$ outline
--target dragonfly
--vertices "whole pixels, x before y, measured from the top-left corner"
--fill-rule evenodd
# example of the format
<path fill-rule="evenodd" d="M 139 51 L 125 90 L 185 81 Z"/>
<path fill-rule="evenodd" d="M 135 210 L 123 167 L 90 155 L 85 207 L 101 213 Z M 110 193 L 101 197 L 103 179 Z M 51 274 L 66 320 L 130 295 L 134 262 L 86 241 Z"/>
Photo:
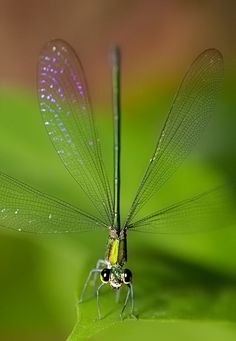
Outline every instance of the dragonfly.
<path fill-rule="evenodd" d="M 120 79 L 121 67 L 121 53 L 119 48 L 115 47 L 112 52 L 113 141 L 113 157 L 114 161 L 113 190 L 111 188 L 102 157 L 100 142 L 95 126 L 89 93 L 83 68 L 79 58 L 73 48 L 65 41 L 58 39 L 45 44 L 39 56 L 37 86 L 40 110 L 46 130 L 56 152 L 67 170 L 94 207 L 97 214 L 90 214 L 68 203 L 41 192 L 5 174 L 0 173 L 0 225 L 17 231 L 39 233 L 75 233 L 96 230 L 107 230 L 108 236 L 105 257 L 98 260 L 95 268 L 91 270 L 83 288 L 80 299 L 82 302 L 90 281 L 100 275 L 101 282 L 96 288 L 98 318 L 102 318 L 100 306 L 100 289 L 108 284 L 117 292 L 122 286 L 128 288 L 121 313 L 121 318 L 130 302 L 130 315 L 134 317 L 134 301 L 133 278 L 131 270 L 126 268 L 127 258 L 127 235 L 129 231 L 139 231 L 157 233 L 182 233 L 207 229 L 207 217 L 214 216 L 216 225 L 222 223 L 218 218 L 222 202 L 222 191 L 218 188 L 199 194 L 139 218 L 137 214 L 174 174 L 193 149 L 201 137 L 215 109 L 216 99 L 222 84 L 223 70 L 223 57 L 217 49 L 207 49 L 196 58 L 187 71 L 177 91 L 165 122 L 126 218 L 121 220 L 120 203 L 121 103 L 121 83 Z"/>

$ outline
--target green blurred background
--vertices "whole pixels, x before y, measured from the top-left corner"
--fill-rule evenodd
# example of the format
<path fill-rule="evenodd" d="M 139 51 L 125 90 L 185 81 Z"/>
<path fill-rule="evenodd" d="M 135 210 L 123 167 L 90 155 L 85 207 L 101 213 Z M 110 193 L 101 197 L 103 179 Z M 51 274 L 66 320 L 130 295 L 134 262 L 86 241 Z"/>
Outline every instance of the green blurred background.
<path fill-rule="evenodd" d="M 224 54 L 226 67 L 224 89 L 217 111 L 197 150 L 165 188 L 146 208 L 147 212 L 156 208 L 234 178 L 236 167 L 236 153 L 235 130 L 236 126 L 235 71 L 235 2 L 230 0 L 180 1 L 110 1 L 106 0 L 70 1 L 58 1 L 0 0 L 0 44 L 1 48 L 0 81 L 0 170 L 39 189 L 91 212 L 85 197 L 80 192 L 54 152 L 41 121 L 37 103 L 35 83 L 37 58 L 41 46 L 50 39 L 61 38 L 71 43 L 79 54 L 85 69 L 92 99 L 96 122 L 101 140 L 107 169 L 111 179 L 112 171 L 112 136 L 110 66 L 108 54 L 114 43 L 119 44 L 122 49 L 122 215 L 126 214 L 144 170 L 180 79 L 190 62 L 205 48 L 216 47 Z M 129 265 L 135 274 L 136 302 L 142 321 L 128 321 L 106 329 L 93 336 L 92 328 L 86 332 L 91 340 L 116 340 L 121 335 L 124 340 L 160 339 L 165 340 L 235 340 L 236 336 L 236 228 L 232 226 L 212 233 L 178 236 L 154 236 L 130 233 L 129 240 Z M 106 233 L 86 233 L 81 235 L 40 237 L 6 231 L 2 229 L 0 233 L 0 340 L 37 341 L 66 340 L 76 321 L 76 299 L 89 270 L 104 253 Z M 96 311 L 90 315 L 92 322 L 96 317 Z M 96 308 L 96 303 L 93 299 L 89 304 Z M 112 296 L 110 306 L 114 304 Z"/>

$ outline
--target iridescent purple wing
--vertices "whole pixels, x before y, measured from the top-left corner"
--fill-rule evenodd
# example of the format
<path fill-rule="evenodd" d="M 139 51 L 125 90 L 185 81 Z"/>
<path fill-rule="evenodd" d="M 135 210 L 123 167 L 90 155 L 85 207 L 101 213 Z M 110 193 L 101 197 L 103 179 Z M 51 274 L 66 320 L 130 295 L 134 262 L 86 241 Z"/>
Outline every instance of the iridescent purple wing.
<path fill-rule="evenodd" d="M 99 217 L 108 225 L 112 223 L 113 211 L 110 187 L 105 172 L 98 139 L 95 131 L 93 119 L 85 77 L 80 61 L 75 52 L 69 44 L 61 40 L 55 40 L 46 44 L 43 48 L 40 55 L 38 75 L 38 93 L 42 117 L 49 136 L 59 156 L 67 169 L 72 176 L 89 198 L 95 207 Z"/>

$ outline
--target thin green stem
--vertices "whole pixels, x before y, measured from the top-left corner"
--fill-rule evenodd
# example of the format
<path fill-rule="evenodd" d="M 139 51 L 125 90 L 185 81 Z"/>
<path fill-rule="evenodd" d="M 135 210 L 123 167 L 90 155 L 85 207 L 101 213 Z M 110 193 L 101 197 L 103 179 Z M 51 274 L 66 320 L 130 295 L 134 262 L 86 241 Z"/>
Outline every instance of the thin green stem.
<path fill-rule="evenodd" d="M 114 157 L 114 227 L 116 230 L 120 230 L 120 62 L 121 58 L 120 55 L 120 51 L 118 47 L 115 47 L 112 52 L 112 83 L 113 105 L 113 118 L 114 140 L 114 144 L 113 142 L 114 149 L 113 153 Z"/>

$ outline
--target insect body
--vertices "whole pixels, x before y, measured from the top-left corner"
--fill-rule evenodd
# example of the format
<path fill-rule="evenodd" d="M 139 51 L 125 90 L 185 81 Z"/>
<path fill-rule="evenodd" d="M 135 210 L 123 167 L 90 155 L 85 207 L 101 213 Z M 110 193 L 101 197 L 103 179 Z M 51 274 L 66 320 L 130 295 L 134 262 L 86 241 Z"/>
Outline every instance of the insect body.
<path fill-rule="evenodd" d="M 97 292 L 97 298 L 99 295 L 99 291 L 104 285 L 109 283 L 112 289 L 119 290 L 123 284 L 127 285 L 128 290 L 124 306 L 121 313 L 121 317 L 126 306 L 128 302 L 129 296 L 131 297 L 131 316 L 136 318 L 133 313 L 134 307 L 134 299 L 132 283 L 132 272 L 128 269 L 124 268 L 124 266 L 127 261 L 127 248 L 126 229 L 121 230 L 119 233 L 113 228 L 109 228 L 109 234 L 106 251 L 105 260 L 98 260 L 96 268 L 91 270 L 88 277 L 86 281 L 80 298 L 80 302 L 82 302 L 85 291 L 92 275 L 100 272 L 100 277 L 102 284 L 98 287 Z M 101 317 L 99 301 L 98 302 L 98 317 Z M 100 265 L 104 266 L 106 268 L 100 269 Z M 94 282 L 96 282 L 96 278 L 95 276 Z"/>
<path fill-rule="evenodd" d="M 118 291 L 122 285 L 128 288 L 121 316 L 130 298 L 131 302 L 131 315 L 133 316 L 134 302 L 132 274 L 125 266 L 127 259 L 127 234 L 131 231 L 151 231 L 155 233 L 176 233 L 194 231 L 204 228 L 207 224 L 207 216 L 214 216 L 216 225 L 222 222 L 218 218 L 220 212 L 221 196 L 218 190 L 209 191 L 154 212 L 141 218 L 137 218 L 137 214 L 171 177 L 189 154 L 201 136 L 208 122 L 215 105 L 215 100 L 222 81 L 223 62 L 221 54 L 215 49 L 206 50 L 194 61 L 185 76 L 176 95 L 163 128 L 131 206 L 127 217 L 122 225 L 120 215 L 120 54 L 118 47 L 113 50 L 113 61 L 112 72 L 114 141 L 113 145 L 114 167 L 113 192 L 111 190 L 102 159 L 99 141 L 95 130 L 87 86 L 82 66 L 75 52 L 69 44 L 61 40 L 53 40 L 45 45 L 40 54 L 38 69 L 38 94 L 40 109 L 45 127 L 57 154 L 70 174 L 90 200 L 96 209 L 96 216 L 87 213 L 74 206 L 38 191 L 0 172 L 0 224 L 4 227 L 26 232 L 43 233 L 57 233 L 78 232 L 96 229 L 108 229 L 108 239 L 105 260 L 98 260 L 96 267 L 90 271 L 81 295 L 82 300 L 89 281 L 94 275 L 94 283 L 99 273 L 101 282 L 97 289 L 98 317 L 101 317 L 99 301 L 100 289 L 107 284 Z"/>
<path fill-rule="evenodd" d="M 127 259 L 127 245 L 126 232 L 127 231 L 123 230 L 118 234 L 116 230 L 110 228 L 109 232 L 109 236 L 107 245 L 106 260 L 112 265 L 110 266 L 117 265 L 122 266 L 126 263 Z"/>

